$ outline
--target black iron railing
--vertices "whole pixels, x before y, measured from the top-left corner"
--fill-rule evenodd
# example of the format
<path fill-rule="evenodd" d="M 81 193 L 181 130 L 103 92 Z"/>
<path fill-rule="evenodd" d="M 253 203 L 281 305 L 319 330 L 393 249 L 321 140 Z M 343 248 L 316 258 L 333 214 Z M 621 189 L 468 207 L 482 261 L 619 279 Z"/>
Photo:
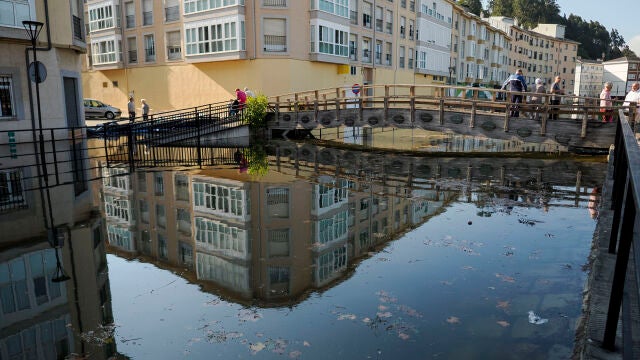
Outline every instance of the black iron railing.
<path fill-rule="evenodd" d="M 620 312 L 622 317 L 622 338 L 624 343 L 622 347 L 625 359 L 637 358 L 638 355 L 628 354 L 631 349 L 632 334 L 631 334 L 632 308 L 637 309 L 640 305 L 637 300 L 640 295 L 637 290 L 625 289 L 626 278 L 631 252 L 633 252 L 634 270 L 631 281 L 637 282 L 634 289 L 638 289 L 638 279 L 640 279 L 640 235 L 635 231 L 635 225 L 638 220 L 638 210 L 640 206 L 640 148 L 633 130 L 621 110 L 620 120 L 617 124 L 613 165 L 612 208 L 614 212 L 609 245 L 609 253 L 617 253 L 614 272 L 602 346 L 609 350 L 614 350 Z M 632 296 L 630 291 L 637 291 Z M 631 301 L 636 298 L 636 302 Z"/>

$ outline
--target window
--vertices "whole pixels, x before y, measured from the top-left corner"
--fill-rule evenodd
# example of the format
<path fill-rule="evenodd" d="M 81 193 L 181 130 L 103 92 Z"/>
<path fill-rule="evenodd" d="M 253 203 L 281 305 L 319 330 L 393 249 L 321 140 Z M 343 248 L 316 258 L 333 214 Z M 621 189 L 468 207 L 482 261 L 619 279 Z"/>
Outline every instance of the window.
<path fill-rule="evenodd" d="M 388 10 L 387 9 L 386 14 L 385 30 L 388 34 L 392 34 L 393 24 L 393 15 L 392 11 Z"/>
<path fill-rule="evenodd" d="M 126 250 L 134 250 L 132 244 L 131 238 L 132 238 L 131 232 L 127 229 L 111 224 L 107 224 L 107 233 L 109 244 Z"/>
<path fill-rule="evenodd" d="M 375 11 L 375 30 L 381 32 L 383 31 L 383 11 L 382 7 L 376 6 Z"/>
<path fill-rule="evenodd" d="M 136 171 L 137 183 L 138 184 L 137 189 L 140 192 L 145 192 L 147 191 L 146 178 L 146 173 L 143 171 L 138 171 L 140 170 Z"/>
<path fill-rule="evenodd" d="M 165 22 L 177 21 L 180 17 L 179 6 L 179 0 L 165 0 L 164 8 L 165 16 Z"/>
<path fill-rule="evenodd" d="M 202 246 L 208 250 L 220 251 L 229 255 L 243 257 L 249 252 L 246 246 L 246 241 L 247 237 L 246 230 L 239 228 L 211 219 L 200 217 L 195 217 L 196 242 L 197 246 Z"/>
<path fill-rule="evenodd" d="M 282 7 L 286 7 L 287 5 L 286 0 L 262 0 L 262 4 L 263 6 Z"/>
<path fill-rule="evenodd" d="M 323 282 L 332 278 L 339 272 L 345 269 L 347 265 L 347 256 L 346 245 L 327 252 L 319 256 L 317 260 L 317 266 L 316 268 L 318 281 Z"/>
<path fill-rule="evenodd" d="M 28 0 L 2 0 L 0 3 L 0 26 L 13 26 L 22 28 L 22 21 L 27 20 L 31 20 L 31 8 Z"/>
<path fill-rule="evenodd" d="M 404 46 L 400 46 L 399 49 L 399 65 L 398 63 L 399 68 L 404 68 L 405 66 L 405 48 Z"/>
<path fill-rule="evenodd" d="M 268 188 L 266 192 L 267 212 L 270 217 L 281 218 L 289 218 L 289 209 L 290 205 L 289 203 L 290 197 L 288 188 Z"/>
<path fill-rule="evenodd" d="M 263 50 L 266 52 L 287 52 L 286 19 L 265 18 L 263 21 L 264 31 L 264 45 Z"/>
<path fill-rule="evenodd" d="M 13 170 L 0 170 L 0 213 L 11 210 L 17 209 L 26 208 L 27 204 L 24 191 L 24 187 L 22 181 L 22 173 L 20 169 Z"/>
<path fill-rule="evenodd" d="M 94 8 L 89 7 L 89 30 L 92 32 L 107 29 L 113 28 L 119 26 L 119 6 L 109 4 Z"/>
<path fill-rule="evenodd" d="M 278 257 L 286 257 L 290 255 L 290 233 L 289 229 L 272 229 L 268 231 L 268 254 L 269 258 Z"/>
<path fill-rule="evenodd" d="M 178 60 L 182 58 L 181 47 L 180 43 L 181 39 L 180 30 L 176 31 L 166 32 L 167 60 Z"/>
<path fill-rule="evenodd" d="M 185 24 L 185 43 L 187 56 L 193 55 L 210 54 L 232 51 L 245 50 L 244 25 L 244 19 L 240 17 L 231 18 L 226 17 L 207 20 L 204 24 L 200 22 L 197 24 Z"/>
<path fill-rule="evenodd" d="M 184 13 L 187 14 L 206 11 L 208 10 L 231 6 L 236 5 L 243 5 L 245 0 L 184 0 Z"/>
<path fill-rule="evenodd" d="M 348 57 L 348 31 L 333 28 L 319 24 L 317 36 L 318 40 L 317 49 L 313 48 L 314 52 L 317 52 L 332 55 Z"/>
<path fill-rule="evenodd" d="M 363 21 L 362 26 L 367 28 L 371 28 L 371 18 L 372 10 L 373 8 L 371 3 L 365 2 L 363 4 Z"/>
<path fill-rule="evenodd" d="M 139 205 L 140 219 L 142 223 L 148 224 L 150 220 L 149 208 L 148 203 L 144 200 L 139 200 Z"/>
<path fill-rule="evenodd" d="M 168 257 L 167 241 L 164 235 L 159 234 L 157 235 L 158 245 L 158 256 L 162 259 L 167 259 Z"/>
<path fill-rule="evenodd" d="M 408 62 L 407 66 L 409 69 L 413 69 L 414 67 L 414 50 L 413 48 L 409 48 L 408 55 Z"/>
<path fill-rule="evenodd" d="M 136 26 L 135 15 L 135 6 L 134 2 L 128 2 L 126 3 L 125 4 L 125 10 L 126 28 L 133 28 Z"/>
<path fill-rule="evenodd" d="M 164 194 L 164 183 L 163 174 L 161 173 L 155 173 L 154 176 L 154 192 L 156 196 L 163 196 Z"/>
<path fill-rule="evenodd" d="M 143 0 L 142 3 L 143 26 L 152 25 L 153 23 L 153 1 L 151 0 Z"/>
<path fill-rule="evenodd" d="M 177 227 L 178 231 L 186 235 L 191 235 L 191 229 L 190 214 L 188 210 L 178 208 L 176 211 L 177 223 Z"/>
<path fill-rule="evenodd" d="M 100 38 L 96 38 L 92 39 L 91 46 L 93 64 L 96 65 L 110 64 L 118 62 L 120 57 L 120 40 L 119 36 L 110 36 L 112 37 Z"/>
<path fill-rule="evenodd" d="M 166 213 L 165 206 L 160 204 L 156 204 L 156 222 L 158 227 L 164 229 L 166 228 L 167 221 L 166 217 Z"/>
<path fill-rule="evenodd" d="M 189 201 L 189 194 L 188 179 L 186 175 L 175 174 L 175 196 L 176 200 Z"/>
<path fill-rule="evenodd" d="M 145 61 L 148 62 L 152 62 L 156 60 L 155 45 L 154 36 L 153 34 L 149 34 L 144 36 L 145 56 Z"/>
<path fill-rule="evenodd" d="M 136 63 L 138 62 L 137 49 L 137 39 L 134 37 L 127 38 L 128 59 L 127 57 L 128 64 L 129 63 Z"/>
<path fill-rule="evenodd" d="M 4 75 L 0 74 L 0 118 L 7 117 L 12 117 L 16 115 L 15 111 L 12 81 L 12 77 L 9 75 Z"/>
<path fill-rule="evenodd" d="M 343 17 L 349 18 L 348 0 L 319 0 L 319 10 L 323 11 Z"/>
<path fill-rule="evenodd" d="M 213 184 L 197 182 L 193 182 L 194 209 L 200 211 L 212 213 L 240 216 L 247 214 L 248 206 L 245 202 L 245 190 L 238 188 Z"/>
<path fill-rule="evenodd" d="M 125 198 L 121 198 L 111 195 L 105 195 L 105 211 L 107 216 L 112 218 L 121 220 L 125 222 L 129 222 L 130 217 L 129 208 L 129 201 Z"/>

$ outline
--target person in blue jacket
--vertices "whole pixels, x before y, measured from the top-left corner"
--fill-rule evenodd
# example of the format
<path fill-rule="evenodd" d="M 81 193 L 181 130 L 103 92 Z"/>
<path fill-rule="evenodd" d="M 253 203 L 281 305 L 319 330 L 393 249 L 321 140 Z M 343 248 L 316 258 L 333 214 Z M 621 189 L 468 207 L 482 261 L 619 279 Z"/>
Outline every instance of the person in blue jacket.
<path fill-rule="evenodd" d="M 502 88 L 508 91 L 513 92 L 511 96 L 511 100 L 510 117 L 519 117 L 519 104 L 521 104 L 524 96 L 520 93 L 527 91 L 527 85 L 521 69 L 518 69 L 515 74 L 510 75 L 508 79 L 504 82 Z"/>

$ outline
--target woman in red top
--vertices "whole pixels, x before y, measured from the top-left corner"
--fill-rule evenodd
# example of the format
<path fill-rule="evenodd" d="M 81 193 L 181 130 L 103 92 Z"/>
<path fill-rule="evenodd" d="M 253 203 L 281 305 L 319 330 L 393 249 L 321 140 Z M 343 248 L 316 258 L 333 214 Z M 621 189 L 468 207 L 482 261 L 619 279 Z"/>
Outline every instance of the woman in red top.
<path fill-rule="evenodd" d="M 236 97 L 239 103 L 238 110 L 242 110 L 246 101 L 246 93 L 238 88 L 234 91 L 236 91 Z"/>

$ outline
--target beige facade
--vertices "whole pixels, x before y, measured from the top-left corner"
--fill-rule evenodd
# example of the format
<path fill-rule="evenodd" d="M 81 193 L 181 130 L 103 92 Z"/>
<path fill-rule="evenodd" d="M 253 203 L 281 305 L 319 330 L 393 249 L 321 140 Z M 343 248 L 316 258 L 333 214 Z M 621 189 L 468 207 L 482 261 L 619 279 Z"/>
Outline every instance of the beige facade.
<path fill-rule="evenodd" d="M 567 95 L 573 94 L 578 42 L 564 38 L 564 26 L 556 24 L 540 24 L 535 28 L 531 30 L 520 27 L 514 19 L 502 17 L 491 17 L 487 20 L 493 25 L 508 33 L 512 38 L 509 48 L 509 73 L 513 74 L 517 69 L 521 69 L 529 87 L 534 86 L 536 77 L 542 79 L 547 86 L 553 83 L 555 76 L 559 76 L 563 79 L 562 87 Z"/>

